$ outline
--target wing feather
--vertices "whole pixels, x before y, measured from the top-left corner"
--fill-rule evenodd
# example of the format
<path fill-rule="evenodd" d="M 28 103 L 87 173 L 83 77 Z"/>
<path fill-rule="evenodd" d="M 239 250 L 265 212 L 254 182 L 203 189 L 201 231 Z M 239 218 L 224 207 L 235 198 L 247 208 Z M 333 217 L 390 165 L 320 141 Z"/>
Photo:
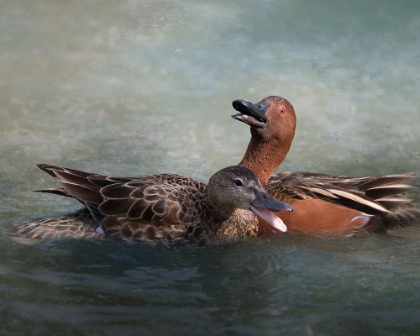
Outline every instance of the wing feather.
<path fill-rule="evenodd" d="M 290 198 L 300 199 L 317 198 L 339 204 L 372 214 L 379 213 L 387 213 L 394 208 L 400 207 L 412 201 L 405 195 L 414 188 L 412 185 L 408 184 L 420 174 L 417 172 L 412 172 L 404 174 L 400 174 L 355 178 L 343 176 L 333 176 L 324 174 L 303 172 L 280 172 L 272 175 L 268 184 L 267 189 L 273 196 L 281 199 Z"/>

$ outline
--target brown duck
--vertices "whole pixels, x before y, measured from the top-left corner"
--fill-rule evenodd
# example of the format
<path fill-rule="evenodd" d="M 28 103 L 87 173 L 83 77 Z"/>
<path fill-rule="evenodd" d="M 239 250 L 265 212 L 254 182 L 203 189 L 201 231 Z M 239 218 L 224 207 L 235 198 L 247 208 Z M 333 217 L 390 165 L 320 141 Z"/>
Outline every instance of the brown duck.
<path fill-rule="evenodd" d="M 233 101 L 233 108 L 239 112 L 231 117 L 250 126 L 251 139 L 246 152 L 239 165 L 250 169 L 255 172 L 264 187 L 273 197 L 291 204 L 295 210 L 291 213 L 277 213 L 288 227 L 288 231 L 323 237 L 330 237 L 359 235 L 368 233 L 385 232 L 403 236 L 420 236 L 420 211 L 406 195 L 413 187 L 409 184 L 420 174 L 416 172 L 380 176 L 352 177 L 305 172 L 274 172 L 286 157 L 294 137 L 296 125 L 296 115 L 292 104 L 282 97 L 270 96 L 255 104 L 242 99 Z M 262 219 L 260 232 L 271 232 Z"/>
<path fill-rule="evenodd" d="M 60 217 L 25 223 L 14 227 L 8 232 L 15 240 L 26 243 L 34 243 L 49 238 L 102 238 L 118 239 L 131 242 L 145 242 L 153 244 L 190 244 L 203 245 L 233 242 L 248 239 L 258 234 L 258 216 L 271 225 L 274 230 L 287 231 L 286 225 L 270 211 L 292 211 L 292 207 L 286 203 L 272 198 L 263 188 L 254 173 L 245 167 L 228 167 L 219 171 L 210 178 L 208 185 L 196 181 L 192 179 L 173 174 L 165 174 L 134 178 L 105 176 L 41 163 L 38 167 L 58 180 L 60 184 L 59 188 L 44 189 L 39 191 L 75 198 L 87 208 L 72 214 Z"/>

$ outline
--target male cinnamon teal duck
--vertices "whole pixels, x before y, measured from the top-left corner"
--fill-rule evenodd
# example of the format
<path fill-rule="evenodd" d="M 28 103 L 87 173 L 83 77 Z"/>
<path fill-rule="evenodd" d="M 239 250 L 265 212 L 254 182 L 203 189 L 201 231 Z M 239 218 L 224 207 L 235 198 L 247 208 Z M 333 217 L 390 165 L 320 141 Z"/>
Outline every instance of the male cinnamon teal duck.
<path fill-rule="evenodd" d="M 49 238 L 79 238 L 83 237 L 100 239 L 105 238 L 117 239 L 133 242 L 141 241 L 153 244 L 195 244 L 200 245 L 224 243 L 248 239 L 258 234 L 258 216 L 272 226 L 274 230 L 287 231 L 286 225 L 270 211 L 292 211 L 292 206 L 273 198 L 264 190 L 255 174 L 247 168 L 235 166 L 220 170 L 210 178 L 208 185 L 196 181 L 192 179 L 173 174 L 165 174 L 134 178 L 105 176 L 41 163 L 38 167 L 60 181 L 60 187 L 40 191 L 75 198 L 87 208 L 76 213 L 60 217 L 22 224 L 14 227 L 9 233 L 15 240 L 28 243 L 35 242 Z"/>
<path fill-rule="evenodd" d="M 245 100 L 235 100 L 232 107 L 239 112 L 231 117 L 250 126 L 251 139 L 246 152 L 239 165 L 246 167 L 255 172 L 261 183 L 271 195 L 292 205 L 294 209 L 293 213 L 284 213 L 278 214 L 288 227 L 288 232 L 298 232 L 310 235 L 327 237 L 359 235 L 370 232 L 387 232 L 400 235 L 408 234 L 414 227 L 409 224 L 418 223 L 417 230 L 420 225 L 420 212 L 405 195 L 412 187 L 409 183 L 418 176 L 418 172 L 382 176 L 356 177 L 336 176 L 306 172 L 285 172 L 273 173 L 287 155 L 295 133 L 296 119 L 294 108 L 285 98 L 270 96 L 255 104 Z M 260 233 L 272 231 L 261 221 Z"/>

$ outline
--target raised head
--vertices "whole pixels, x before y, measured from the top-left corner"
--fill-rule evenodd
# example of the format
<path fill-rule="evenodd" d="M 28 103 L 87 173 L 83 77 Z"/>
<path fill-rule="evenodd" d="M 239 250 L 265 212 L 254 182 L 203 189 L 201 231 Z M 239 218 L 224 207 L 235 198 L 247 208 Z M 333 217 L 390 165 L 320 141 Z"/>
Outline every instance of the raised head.
<path fill-rule="evenodd" d="M 236 166 L 232 166 L 223 169 L 214 174 L 209 180 L 207 197 L 213 208 L 227 216 L 231 215 L 238 209 L 248 210 L 264 220 L 276 229 L 285 232 L 287 229 L 283 222 L 275 215 L 270 211 L 292 211 L 293 209 L 289 204 L 275 199 L 268 194 L 261 185 L 256 175 L 250 170 L 244 167 Z"/>
<path fill-rule="evenodd" d="M 273 138 L 282 138 L 283 141 L 287 140 L 292 141 L 295 133 L 296 123 L 296 115 L 293 106 L 284 98 L 276 96 L 269 96 L 259 102 L 254 104 L 244 99 L 238 99 L 232 102 L 233 108 L 239 112 L 231 117 L 235 119 L 247 124 L 251 127 L 251 133 L 253 136 L 260 137 L 265 140 L 268 141 Z"/>
<path fill-rule="evenodd" d="M 247 150 L 242 160 L 239 165 L 249 168 L 255 172 L 263 185 L 266 185 L 270 176 L 285 158 L 290 148 L 294 137 L 296 126 L 296 115 L 293 107 L 285 98 L 274 96 L 269 96 L 259 102 L 254 104 L 246 100 L 240 99 L 233 101 L 232 106 L 239 112 L 231 117 L 242 122 L 250 126 L 252 137 Z"/>

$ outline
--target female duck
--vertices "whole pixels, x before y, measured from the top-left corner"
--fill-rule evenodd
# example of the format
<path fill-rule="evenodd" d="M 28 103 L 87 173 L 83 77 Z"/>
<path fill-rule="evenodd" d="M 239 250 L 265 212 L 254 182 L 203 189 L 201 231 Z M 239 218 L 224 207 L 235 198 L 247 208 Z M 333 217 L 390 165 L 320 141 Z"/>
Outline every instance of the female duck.
<path fill-rule="evenodd" d="M 239 112 L 232 118 L 250 125 L 252 136 L 245 155 L 239 165 L 250 169 L 255 172 L 262 184 L 273 197 L 291 204 L 294 209 L 293 213 L 278 214 L 287 226 L 289 232 L 299 232 L 310 235 L 327 237 L 338 236 L 350 236 L 357 234 L 386 231 L 397 235 L 413 234 L 413 227 L 407 227 L 411 224 L 420 222 L 420 213 L 406 196 L 406 192 L 413 188 L 409 184 L 419 173 L 408 173 L 393 175 L 364 177 L 360 178 L 327 175 L 314 173 L 288 172 L 273 173 L 286 157 L 294 137 L 296 125 L 296 116 L 293 106 L 284 98 L 272 96 L 264 98 L 261 102 L 253 104 L 245 100 L 235 100 L 232 107 Z M 260 232 L 272 232 L 261 220 Z"/>
<path fill-rule="evenodd" d="M 32 243 L 49 238 L 104 238 L 119 239 L 131 242 L 143 241 L 153 244 L 195 244 L 200 245 L 224 243 L 248 239 L 258 234 L 258 216 L 272 226 L 273 230 L 287 231 L 286 225 L 270 211 L 293 211 L 291 206 L 270 196 L 263 188 L 254 173 L 247 168 L 235 166 L 222 169 L 211 177 L 208 185 L 174 174 L 166 174 L 134 178 L 121 178 L 98 175 L 61 167 L 41 164 L 40 168 L 61 182 L 59 187 L 39 191 L 75 198 L 84 205 L 85 209 L 70 215 L 27 223 L 15 227 L 8 233 L 16 240 L 26 243 Z"/>

